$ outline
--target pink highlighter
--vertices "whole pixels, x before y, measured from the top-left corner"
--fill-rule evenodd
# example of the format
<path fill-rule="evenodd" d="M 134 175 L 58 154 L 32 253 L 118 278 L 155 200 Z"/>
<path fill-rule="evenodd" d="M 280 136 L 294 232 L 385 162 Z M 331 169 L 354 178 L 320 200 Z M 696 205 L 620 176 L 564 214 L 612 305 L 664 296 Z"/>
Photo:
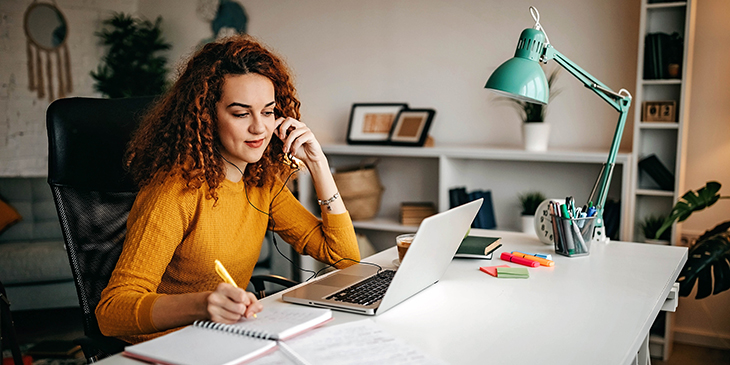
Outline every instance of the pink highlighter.
<path fill-rule="evenodd" d="M 503 252 L 500 257 L 503 260 L 520 264 L 531 267 L 537 267 L 541 265 L 538 262 L 523 258 L 516 256 L 513 255 L 507 252 Z"/>

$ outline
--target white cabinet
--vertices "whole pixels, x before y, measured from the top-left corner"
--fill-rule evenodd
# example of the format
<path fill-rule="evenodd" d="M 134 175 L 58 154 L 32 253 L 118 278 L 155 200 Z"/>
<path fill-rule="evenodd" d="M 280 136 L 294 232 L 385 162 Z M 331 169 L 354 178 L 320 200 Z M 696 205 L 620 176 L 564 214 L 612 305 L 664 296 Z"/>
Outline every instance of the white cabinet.
<path fill-rule="evenodd" d="M 633 215 L 633 222 L 629 228 L 632 232 L 630 240 L 640 242 L 645 239 L 638 225 L 649 215 L 668 215 L 673 205 L 685 191 L 683 184 L 690 97 L 695 18 L 695 2 L 691 0 L 684 2 L 671 2 L 652 0 L 642 0 L 639 39 L 636 91 L 634 102 L 633 176 L 632 187 L 632 197 L 635 208 Z M 675 75 L 670 75 L 670 70 L 660 64 L 663 75 L 651 75 L 651 72 L 645 73 L 645 66 L 654 57 L 646 57 L 655 45 L 647 36 L 655 33 L 676 34 L 682 38 L 682 44 L 677 53 L 682 55 L 679 65 L 679 72 Z M 652 356 L 666 359 L 671 351 L 672 335 L 672 317 L 670 313 L 660 312 L 658 319 L 652 329 L 650 341 L 650 348 Z M 673 175 L 674 181 L 670 182 L 672 189 L 663 189 L 638 165 L 640 161 L 652 154 L 656 155 L 658 159 Z M 642 113 L 644 102 L 673 101 L 675 106 L 674 120 L 660 122 L 650 121 L 652 113 Z M 682 234 L 676 225 L 672 228 L 670 244 L 677 245 Z M 658 50 L 670 45 L 662 44 Z"/>
<path fill-rule="evenodd" d="M 408 147 L 376 146 L 355 146 L 340 144 L 322 146 L 332 167 L 353 165 L 366 158 L 374 157 L 380 159 L 377 167 L 382 183 L 385 188 L 378 216 L 371 220 L 354 222 L 356 229 L 366 234 L 378 250 L 391 246 L 393 236 L 397 233 L 415 231 L 417 227 L 400 225 L 398 221 L 400 203 L 406 201 L 431 201 L 442 211 L 449 209 L 449 189 L 463 185 L 468 190 L 491 190 L 495 215 L 498 229 L 518 231 L 520 226 L 520 209 L 518 195 L 528 191 L 539 190 L 552 199 L 574 196 L 578 202 L 585 201 L 590 193 L 601 166 L 607 160 L 608 150 L 551 150 L 547 152 L 530 152 L 519 149 L 472 147 L 466 146 Z M 626 218 L 631 209 L 628 203 L 630 196 L 628 167 L 631 155 L 619 152 L 609 194 L 610 198 L 621 201 L 620 240 L 629 240 Z M 319 208 L 310 205 L 317 213 Z"/>

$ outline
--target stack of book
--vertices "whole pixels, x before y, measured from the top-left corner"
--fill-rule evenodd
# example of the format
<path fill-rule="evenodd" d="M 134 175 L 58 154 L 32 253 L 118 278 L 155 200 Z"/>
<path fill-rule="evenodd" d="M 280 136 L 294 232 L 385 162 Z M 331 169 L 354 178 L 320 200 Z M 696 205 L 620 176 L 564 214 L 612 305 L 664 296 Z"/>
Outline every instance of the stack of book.
<path fill-rule="evenodd" d="M 419 225 L 423 219 L 436 213 L 436 209 L 434 204 L 430 202 L 402 202 L 400 209 L 400 222 L 404 225 Z"/>
<path fill-rule="evenodd" d="M 457 187 L 449 190 L 450 206 L 452 208 L 480 198 L 484 199 L 483 203 L 477 215 L 472 224 L 472 228 L 491 229 L 496 229 L 497 226 L 492 201 L 491 190 L 476 190 L 471 192 L 467 192 L 465 187 Z"/>
<path fill-rule="evenodd" d="M 668 68 L 669 64 L 674 64 L 681 65 L 683 56 L 683 41 L 681 36 L 676 32 L 671 35 L 664 33 L 650 33 L 645 36 L 644 71 L 644 79 L 666 79 L 679 77 L 679 74 L 675 75 L 670 75 Z"/>

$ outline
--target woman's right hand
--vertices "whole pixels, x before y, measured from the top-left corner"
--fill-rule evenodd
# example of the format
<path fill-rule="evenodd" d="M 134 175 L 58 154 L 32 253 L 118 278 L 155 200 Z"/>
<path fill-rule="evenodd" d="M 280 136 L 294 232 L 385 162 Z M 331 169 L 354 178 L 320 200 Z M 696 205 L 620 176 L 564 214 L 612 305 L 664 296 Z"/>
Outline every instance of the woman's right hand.
<path fill-rule="evenodd" d="M 211 321 L 221 323 L 230 324 L 238 322 L 242 318 L 252 318 L 257 313 L 261 311 L 263 307 L 254 294 L 227 283 L 220 283 L 215 290 L 207 298 L 207 309 L 208 315 Z"/>

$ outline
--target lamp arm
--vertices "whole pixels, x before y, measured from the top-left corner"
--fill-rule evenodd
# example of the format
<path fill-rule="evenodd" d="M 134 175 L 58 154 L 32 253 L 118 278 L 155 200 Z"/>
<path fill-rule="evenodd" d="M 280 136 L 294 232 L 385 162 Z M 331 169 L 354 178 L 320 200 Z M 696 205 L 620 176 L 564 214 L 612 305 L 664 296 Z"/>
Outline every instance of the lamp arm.
<path fill-rule="evenodd" d="M 546 62 L 553 59 L 562 67 L 579 80 L 586 86 L 619 112 L 619 118 L 613 138 L 607 161 L 603 166 L 588 200 L 590 202 L 594 202 L 593 198 L 597 191 L 595 203 L 597 209 L 596 228 L 600 229 L 604 226 L 603 217 L 603 213 L 615 162 L 632 98 L 628 91 L 623 95 L 624 90 L 618 93 L 615 92 L 559 52 L 549 44 L 546 44 L 541 61 Z"/>
<path fill-rule="evenodd" d="M 607 86 L 577 65 L 549 44 L 545 46 L 542 58 L 544 62 L 554 59 L 557 63 L 580 81 L 588 88 L 598 95 L 615 109 L 620 112 L 622 111 L 622 105 L 621 100 L 626 98 L 631 99 L 630 95 L 627 96 L 613 91 Z M 628 106 L 624 109 L 628 110 Z"/>

